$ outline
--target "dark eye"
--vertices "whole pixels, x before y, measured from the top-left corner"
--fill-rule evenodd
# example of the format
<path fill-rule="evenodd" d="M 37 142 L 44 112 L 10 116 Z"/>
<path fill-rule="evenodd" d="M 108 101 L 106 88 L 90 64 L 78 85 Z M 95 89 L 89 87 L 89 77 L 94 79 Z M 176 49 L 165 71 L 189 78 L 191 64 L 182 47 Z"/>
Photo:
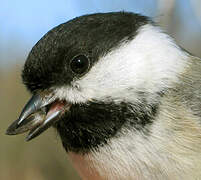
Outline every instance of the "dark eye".
<path fill-rule="evenodd" d="M 89 66 L 89 60 L 86 56 L 82 55 L 77 55 L 79 56 L 74 57 L 71 62 L 70 65 L 71 70 L 75 73 L 78 74 L 82 74 L 88 70 Z"/>

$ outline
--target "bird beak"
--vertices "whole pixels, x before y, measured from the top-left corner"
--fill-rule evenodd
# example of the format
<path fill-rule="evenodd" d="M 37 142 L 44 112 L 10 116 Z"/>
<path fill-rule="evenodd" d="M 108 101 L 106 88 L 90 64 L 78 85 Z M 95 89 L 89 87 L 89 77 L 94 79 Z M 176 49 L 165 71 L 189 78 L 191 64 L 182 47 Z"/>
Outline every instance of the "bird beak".
<path fill-rule="evenodd" d="M 65 101 L 62 101 L 56 100 L 51 95 L 47 93 L 44 96 L 44 93 L 39 93 L 41 94 L 37 94 L 33 95 L 23 109 L 18 119 L 11 124 L 8 128 L 6 132 L 7 135 L 14 135 L 26 132 L 26 131 L 30 131 L 26 139 L 28 141 L 38 136 L 59 120 L 63 113 L 69 110 L 71 105 Z"/>

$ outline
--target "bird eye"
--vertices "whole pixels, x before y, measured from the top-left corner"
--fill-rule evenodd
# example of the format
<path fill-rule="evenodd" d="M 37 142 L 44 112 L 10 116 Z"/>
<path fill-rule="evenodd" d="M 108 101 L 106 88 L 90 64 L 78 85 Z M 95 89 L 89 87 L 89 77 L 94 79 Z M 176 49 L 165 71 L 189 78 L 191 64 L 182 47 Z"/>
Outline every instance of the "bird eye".
<path fill-rule="evenodd" d="M 71 62 L 70 65 L 71 70 L 75 73 L 78 74 L 82 74 L 88 70 L 89 66 L 89 60 L 86 56 L 82 55 L 77 55 L 79 56 L 74 57 Z"/>

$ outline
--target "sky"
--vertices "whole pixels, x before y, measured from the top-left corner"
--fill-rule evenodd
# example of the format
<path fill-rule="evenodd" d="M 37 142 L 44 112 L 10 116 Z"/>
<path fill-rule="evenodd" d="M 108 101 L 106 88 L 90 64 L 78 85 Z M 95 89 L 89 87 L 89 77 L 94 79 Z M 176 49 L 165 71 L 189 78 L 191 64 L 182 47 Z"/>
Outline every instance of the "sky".
<path fill-rule="evenodd" d="M 159 15 L 155 12 L 157 12 L 157 0 L 56 0 L 1 0 L 0 13 L 0 66 L 5 67 L 9 64 L 16 64 L 20 61 L 24 61 L 28 53 L 35 43 L 48 31 L 52 28 L 75 17 L 85 14 L 93 13 L 98 12 L 123 11 L 129 11 L 138 13 L 149 16 L 153 18 Z M 189 4 L 189 0 L 177 0 L 178 13 L 180 14 L 180 18 L 183 19 L 186 28 L 192 27 L 188 30 L 197 29 L 201 31 L 201 27 L 196 27 L 200 25 L 192 20 L 194 14 L 190 11 Z"/>

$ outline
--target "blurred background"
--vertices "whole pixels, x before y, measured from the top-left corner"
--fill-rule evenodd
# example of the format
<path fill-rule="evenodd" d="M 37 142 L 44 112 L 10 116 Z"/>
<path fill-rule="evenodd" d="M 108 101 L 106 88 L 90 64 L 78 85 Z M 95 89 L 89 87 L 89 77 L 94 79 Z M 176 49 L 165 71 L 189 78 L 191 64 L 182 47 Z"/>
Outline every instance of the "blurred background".
<path fill-rule="evenodd" d="M 65 152 L 62 148 L 59 138 L 54 130 L 50 129 L 39 137 L 29 142 L 24 142 L 25 135 L 13 136 L 5 136 L 5 131 L 9 124 L 17 118 L 23 106 L 30 97 L 28 93 L 22 84 L 20 76 L 23 64 L 29 52 L 35 43 L 49 30 L 55 26 L 77 16 L 85 14 L 99 12 L 122 11 L 129 11 L 143 14 L 151 17 L 163 27 L 163 29 L 176 39 L 177 43 L 190 52 L 201 58 L 201 0 L 107 0 L 42 0 L 0 0 L 0 180 L 53 180 L 57 179 L 62 180 L 66 179 L 73 180 L 79 179 L 75 171 L 72 167 Z"/>

